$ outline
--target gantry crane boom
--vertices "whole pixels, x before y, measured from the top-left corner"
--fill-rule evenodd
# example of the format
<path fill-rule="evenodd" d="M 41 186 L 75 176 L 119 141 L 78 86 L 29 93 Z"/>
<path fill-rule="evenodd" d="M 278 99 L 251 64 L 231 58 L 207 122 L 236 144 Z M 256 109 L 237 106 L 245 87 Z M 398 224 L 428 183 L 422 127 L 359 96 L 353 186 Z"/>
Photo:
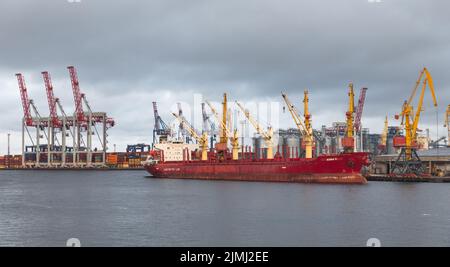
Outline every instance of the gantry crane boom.
<path fill-rule="evenodd" d="M 229 136 L 231 145 L 232 145 L 232 157 L 233 161 L 238 159 L 239 147 L 239 139 L 237 129 L 234 129 L 233 134 L 230 133 L 229 129 L 226 124 L 225 125 L 222 119 L 221 121 L 218 113 L 212 104 L 207 100 L 205 100 L 205 101 L 210 108 L 217 121 L 219 121 L 223 130 L 227 137 L 228 136 Z"/>
<path fill-rule="evenodd" d="M 20 92 L 22 103 L 24 114 L 24 120 L 26 125 L 29 126 L 35 126 L 31 115 L 30 105 L 30 101 L 28 97 L 27 89 L 23 75 L 21 73 L 17 73 L 16 76 L 18 81 Z"/>
<path fill-rule="evenodd" d="M 358 105 L 356 111 L 356 115 L 354 125 L 355 130 L 357 133 L 361 132 L 361 122 L 362 116 L 365 100 L 367 89 L 368 88 L 361 88 L 360 94 L 359 96 Z"/>
<path fill-rule="evenodd" d="M 267 131 L 264 131 L 259 123 L 253 118 L 248 110 L 245 110 L 243 106 L 237 101 L 235 101 L 235 102 L 242 111 L 247 119 L 253 126 L 256 130 L 259 135 L 261 135 L 265 142 L 267 147 L 267 159 L 273 159 L 273 132 L 272 127 L 269 126 Z"/>
<path fill-rule="evenodd" d="M 185 118 L 175 113 L 172 113 L 178 120 L 181 124 L 183 124 L 184 129 L 200 144 L 202 156 L 201 157 L 202 160 L 207 160 L 208 144 L 208 137 L 206 132 L 205 132 L 200 136 L 192 126 L 187 122 Z"/>
<path fill-rule="evenodd" d="M 300 133 L 303 137 L 305 141 L 305 157 L 308 158 L 312 158 L 313 135 L 313 133 L 311 125 L 309 119 L 309 112 L 307 106 L 308 100 L 307 93 L 305 90 L 305 95 L 304 100 L 305 106 L 304 110 L 308 113 L 306 117 L 305 115 L 305 120 L 306 124 L 304 124 L 299 113 L 296 108 L 291 102 L 286 94 L 282 92 L 281 94 L 296 125 Z M 308 126 L 305 125 L 308 124 Z"/>
<path fill-rule="evenodd" d="M 58 128 L 62 127 L 62 123 L 58 116 L 57 112 L 56 101 L 54 96 L 53 87 L 50 75 L 47 71 L 43 71 L 45 72 L 42 72 L 43 78 L 45 84 L 49 109 L 50 113 L 51 123 L 54 128 Z"/>
<path fill-rule="evenodd" d="M 77 77 L 77 72 L 74 66 L 70 66 L 68 67 L 67 67 L 69 71 L 71 81 L 73 93 L 75 105 L 75 111 L 77 120 L 79 124 L 86 121 L 86 117 L 84 115 L 82 103 L 82 94 L 80 90 L 78 76 Z"/>

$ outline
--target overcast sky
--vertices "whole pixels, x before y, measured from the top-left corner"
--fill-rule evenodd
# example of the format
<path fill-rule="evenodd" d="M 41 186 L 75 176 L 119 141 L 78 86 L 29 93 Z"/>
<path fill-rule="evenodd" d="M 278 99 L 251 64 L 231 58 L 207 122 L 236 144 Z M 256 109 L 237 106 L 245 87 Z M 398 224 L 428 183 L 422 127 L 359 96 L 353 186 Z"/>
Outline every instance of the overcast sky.
<path fill-rule="evenodd" d="M 424 115 L 421 120 L 421 128 L 430 128 L 433 137 L 445 135 L 444 112 L 450 98 L 450 33 L 450 2 L 445 0 L 425 1 L 397 0 L 384 0 L 380 3 L 366 0 L 286 0 L 282 1 L 250 0 L 163 0 L 159 1 L 115 0 L 82 0 L 78 4 L 65 0 L 1 0 L 0 5 L 0 148 L 0 154 L 6 154 L 6 133 L 12 133 L 12 152 L 20 152 L 20 135 L 22 110 L 15 72 L 22 72 L 25 76 L 30 97 L 35 101 L 41 113 L 47 115 L 48 109 L 41 72 L 47 69 L 52 75 L 55 94 L 60 97 L 67 113 L 73 112 L 74 107 L 67 65 L 77 66 L 82 91 L 86 94 L 94 110 L 105 111 L 116 120 L 117 124 L 110 132 L 110 149 L 113 143 L 122 151 L 125 145 L 140 142 L 150 143 L 153 124 L 152 101 L 158 101 L 161 116 L 167 121 L 173 121 L 170 112 L 180 100 L 185 104 L 185 115 L 194 102 L 194 94 L 203 94 L 204 98 L 219 102 L 223 91 L 229 93 L 229 99 L 247 102 L 281 102 L 280 91 L 285 90 L 300 110 L 303 91 L 306 87 L 310 92 L 311 110 L 314 128 L 345 120 L 348 82 L 353 81 L 358 96 L 360 87 L 368 87 L 366 107 L 363 116 L 363 125 L 373 133 L 381 132 L 385 115 L 389 115 L 391 125 L 399 124 L 392 117 L 400 111 L 402 102 L 410 93 L 421 68 L 426 66 L 433 75 L 439 104 L 438 112 L 433 108 L 429 92 L 426 93 Z M 288 113 L 280 113 L 275 119 L 281 127 L 294 127 Z"/>

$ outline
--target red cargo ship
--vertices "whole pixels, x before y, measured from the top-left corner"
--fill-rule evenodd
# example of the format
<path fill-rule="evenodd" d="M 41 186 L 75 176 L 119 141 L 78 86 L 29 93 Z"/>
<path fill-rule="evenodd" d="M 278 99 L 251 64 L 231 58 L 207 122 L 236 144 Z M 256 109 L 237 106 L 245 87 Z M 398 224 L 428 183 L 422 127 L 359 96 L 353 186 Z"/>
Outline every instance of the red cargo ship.
<path fill-rule="evenodd" d="M 344 184 L 364 184 L 368 182 L 361 173 L 361 169 L 369 163 L 368 154 L 361 152 L 356 153 L 347 153 L 332 155 L 322 155 L 312 159 L 298 158 L 253 159 L 225 160 L 221 161 L 215 160 L 166 161 L 157 159 L 149 159 L 144 164 L 145 169 L 154 177 L 163 178 L 195 179 L 212 180 L 258 181 L 269 182 L 323 183 Z"/>

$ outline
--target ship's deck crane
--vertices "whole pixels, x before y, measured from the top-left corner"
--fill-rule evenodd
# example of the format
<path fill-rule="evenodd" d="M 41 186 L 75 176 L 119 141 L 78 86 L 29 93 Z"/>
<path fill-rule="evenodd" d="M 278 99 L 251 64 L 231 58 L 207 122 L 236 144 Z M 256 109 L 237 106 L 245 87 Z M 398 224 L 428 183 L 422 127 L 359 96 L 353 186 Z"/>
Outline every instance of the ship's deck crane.
<path fill-rule="evenodd" d="M 179 122 L 183 124 L 184 129 L 199 143 L 201 151 L 201 160 L 206 160 L 208 159 L 207 155 L 208 151 L 208 137 L 206 132 L 204 132 L 201 136 L 197 134 L 196 130 L 188 123 L 184 117 L 182 117 L 175 113 L 171 113 L 179 120 Z"/>
<path fill-rule="evenodd" d="M 267 131 L 263 131 L 261 126 L 251 115 L 249 111 L 244 109 L 244 108 L 239 102 L 235 101 L 239 108 L 241 109 L 245 116 L 248 120 L 253 126 L 256 130 L 259 135 L 261 135 L 265 142 L 267 147 L 267 159 L 273 159 L 273 131 L 272 127 L 269 126 Z"/>
<path fill-rule="evenodd" d="M 222 111 L 222 120 L 221 125 L 226 125 L 227 123 L 228 118 L 227 113 L 227 94 L 225 93 L 223 94 Z M 225 128 L 222 127 L 221 129 L 220 138 L 220 143 L 223 144 L 227 144 L 228 140 L 228 136 Z"/>
<path fill-rule="evenodd" d="M 312 158 L 312 149 L 314 145 L 313 134 L 313 130 L 311 120 L 311 115 L 309 112 L 309 99 L 308 92 L 306 89 L 304 92 L 304 101 L 303 99 L 304 107 L 304 121 L 306 130 L 308 134 L 304 141 L 305 143 L 305 151 L 306 149 L 305 157 L 308 158 Z"/>
<path fill-rule="evenodd" d="M 238 134 L 237 129 L 234 129 L 233 134 L 231 134 L 228 127 L 221 121 L 218 113 L 214 107 L 209 101 L 205 100 L 206 104 L 207 103 L 215 117 L 217 121 L 221 122 L 221 126 L 227 136 L 230 136 L 230 142 L 232 146 L 232 159 L 234 160 L 238 160 L 239 154 L 239 138 Z"/>
<path fill-rule="evenodd" d="M 210 145 L 211 149 L 214 145 L 215 140 L 216 142 L 216 127 L 214 123 L 210 120 L 210 116 L 207 113 L 205 107 L 205 103 L 201 103 L 202 109 L 202 117 L 203 121 L 202 128 L 202 132 L 206 132 L 209 134 L 210 138 Z"/>
<path fill-rule="evenodd" d="M 304 100 L 305 106 L 304 111 L 306 115 L 304 117 L 306 123 L 302 122 L 301 116 L 299 114 L 295 106 L 291 102 L 285 93 L 281 93 L 284 100 L 301 135 L 303 136 L 305 144 L 305 158 L 312 158 L 313 137 L 313 133 L 312 128 L 310 121 L 310 117 L 307 105 L 308 101 L 308 94 L 305 90 Z"/>
<path fill-rule="evenodd" d="M 437 107 L 437 103 L 433 80 L 427 68 L 423 68 L 416 83 L 412 93 L 408 100 L 403 103 L 401 114 L 394 117 L 398 120 L 401 115 L 403 124 L 405 131 L 404 145 L 401 146 L 401 152 L 393 169 L 393 171 L 404 173 L 412 172 L 417 174 L 423 172 L 423 166 L 415 150 L 416 149 L 418 125 L 423 107 L 423 102 L 427 84 L 431 93 L 434 107 Z M 411 105 L 422 79 L 423 79 L 423 83 L 415 115 L 413 106 Z M 394 146 L 398 146 L 396 143 Z"/>
<path fill-rule="evenodd" d="M 354 114 L 355 110 L 354 103 L 354 94 L 353 83 L 349 83 L 349 91 L 348 95 L 349 97 L 349 102 L 348 109 L 346 113 L 346 134 L 344 138 L 343 137 L 343 142 L 344 152 L 349 153 L 354 151 Z"/>

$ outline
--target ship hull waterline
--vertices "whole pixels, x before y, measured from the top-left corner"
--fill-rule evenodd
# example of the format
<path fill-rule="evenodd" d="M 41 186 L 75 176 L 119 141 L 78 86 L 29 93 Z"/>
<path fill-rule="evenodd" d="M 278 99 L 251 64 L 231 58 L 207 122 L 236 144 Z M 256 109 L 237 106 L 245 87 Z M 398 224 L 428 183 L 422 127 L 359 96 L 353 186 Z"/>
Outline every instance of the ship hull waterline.
<path fill-rule="evenodd" d="M 204 162 L 200 161 L 178 162 L 161 162 L 154 164 L 148 164 L 144 165 L 145 169 L 155 178 L 189 179 L 212 180 L 242 181 L 271 182 L 310 183 L 339 184 L 366 184 L 367 180 L 361 173 L 362 167 L 368 164 L 367 153 L 350 153 L 346 154 L 321 156 L 313 159 L 261 160 L 249 161 L 245 160 L 218 162 Z"/>

